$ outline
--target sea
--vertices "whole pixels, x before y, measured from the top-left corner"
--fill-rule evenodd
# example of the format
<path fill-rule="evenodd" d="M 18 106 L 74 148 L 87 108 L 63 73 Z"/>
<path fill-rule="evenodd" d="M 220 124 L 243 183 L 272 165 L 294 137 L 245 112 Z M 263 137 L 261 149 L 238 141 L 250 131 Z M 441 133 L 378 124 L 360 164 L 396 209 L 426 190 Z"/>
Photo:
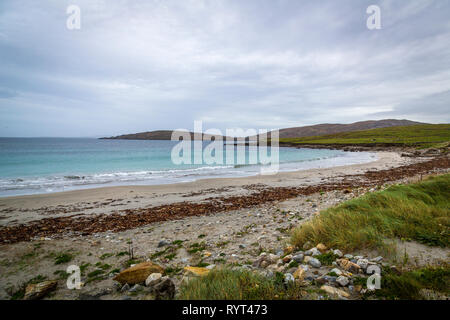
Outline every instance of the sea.
<path fill-rule="evenodd" d="M 226 146 L 222 151 L 224 155 L 223 163 L 208 163 L 204 161 L 178 164 L 173 162 L 172 151 L 179 142 L 156 140 L 108 140 L 92 138 L 0 138 L 0 197 L 20 195 L 48 193 L 97 187 L 127 185 L 150 185 L 167 184 L 193 181 L 198 179 L 253 176 L 261 173 L 261 167 L 268 164 L 261 164 L 258 146 L 234 146 L 235 163 L 226 162 Z M 278 150 L 279 171 L 293 171 L 363 163 L 376 160 L 376 154 L 367 152 L 347 152 L 336 150 L 281 147 L 277 149 L 269 149 L 269 155 Z M 245 156 L 245 160 L 237 162 L 238 148 Z M 200 149 L 206 150 L 209 143 L 201 142 Z M 194 157 L 193 150 L 190 157 Z M 216 155 L 215 150 L 211 155 Z"/>

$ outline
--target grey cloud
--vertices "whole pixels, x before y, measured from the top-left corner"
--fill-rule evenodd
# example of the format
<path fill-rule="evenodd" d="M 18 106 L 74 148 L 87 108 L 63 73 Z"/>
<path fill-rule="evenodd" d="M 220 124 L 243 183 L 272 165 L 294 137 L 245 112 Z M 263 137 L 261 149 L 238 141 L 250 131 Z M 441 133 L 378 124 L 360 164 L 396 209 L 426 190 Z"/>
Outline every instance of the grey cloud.
<path fill-rule="evenodd" d="M 194 0 L 178 1 L 78 0 L 72 2 L 80 6 L 82 15 L 82 30 L 70 31 L 65 28 L 67 1 L 4 0 L 0 4 L 0 116 L 3 124 L 0 128 L 0 136 L 98 136 L 166 128 L 192 128 L 194 120 L 203 119 L 206 127 L 226 128 L 231 126 L 271 128 L 330 122 L 347 122 L 396 116 L 413 120 L 448 123 L 450 116 L 448 110 L 450 83 L 450 26 L 448 22 L 450 4 L 444 1 L 422 0 L 411 2 L 384 0 L 378 2 L 382 11 L 382 30 L 371 31 L 366 28 L 366 8 L 374 1 L 302 1 L 290 0 L 210 1 Z"/>

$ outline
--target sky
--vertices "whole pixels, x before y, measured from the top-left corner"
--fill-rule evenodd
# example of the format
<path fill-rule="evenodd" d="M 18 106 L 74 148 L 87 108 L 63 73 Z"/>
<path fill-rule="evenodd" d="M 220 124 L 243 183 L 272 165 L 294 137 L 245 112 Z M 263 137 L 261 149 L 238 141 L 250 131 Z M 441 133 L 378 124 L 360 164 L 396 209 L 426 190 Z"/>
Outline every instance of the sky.
<path fill-rule="evenodd" d="M 450 123 L 450 1 L 442 0 L 369 0 L 311 1 L 289 0 L 53 0 L 0 0 L 0 136 L 7 137 L 97 137 L 164 129 L 193 129 L 195 120 L 203 120 L 203 129 L 217 128 L 272 129 L 327 123 L 349 123 L 362 120 L 394 118 L 433 123 Z M 381 29 L 369 30 L 366 24 L 368 16 L 366 9 L 371 4 L 381 8 Z M 67 29 L 67 9 L 71 4 L 80 7 L 80 29 Z"/>

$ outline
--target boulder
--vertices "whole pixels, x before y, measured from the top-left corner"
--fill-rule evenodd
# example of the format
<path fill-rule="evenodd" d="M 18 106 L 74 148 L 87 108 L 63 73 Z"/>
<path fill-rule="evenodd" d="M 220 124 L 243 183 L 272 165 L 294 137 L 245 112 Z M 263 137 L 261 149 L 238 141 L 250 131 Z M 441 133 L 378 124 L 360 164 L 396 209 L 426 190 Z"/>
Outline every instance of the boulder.
<path fill-rule="evenodd" d="M 360 266 L 355 263 L 352 262 L 347 259 L 338 259 L 337 262 L 338 265 L 345 270 L 353 273 L 357 273 L 361 270 Z"/>
<path fill-rule="evenodd" d="M 333 296 L 340 297 L 348 298 L 350 295 L 346 292 L 340 289 L 335 288 L 327 285 L 323 285 L 320 289 Z"/>
<path fill-rule="evenodd" d="M 321 252 L 316 248 L 312 248 L 310 249 L 306 251 L 305 250 L 305 255 L 308 256 L 316 256 L 321 254 Z"/>
<path fill-rule="evenodd" d="M 293 274 L 294 278 L 299 280 L 302 281 L 304 280 L 306 273 L 306 272 L 301 266 L 297 268 L 297 269 Z"/>
<path fill-rule="evenodd" d="M 318 268 L 322 267 L 321 266 L 321 262 L 318 259 L 311 257 L 307 256 L 304 261 L 313 267 Z"/>
<path fill-rule="evenodd" d="M 162 274 L 160 273 L 153 273 L 149 275 L 145 281 L 145 285 L 147 286 L 151 286 L 154 285 L 159 282 L 162 277 Z"/>
<path fill-rule="evenodd" d="M 340 259 L 343 255 L 343 254 L 339 249 L 335 249 L 334 251 L 333 249 L 333 254 L 339 257 Z"/>
<path fill-rule="evenodd" d="M 301 263 L 303 261 L 304 257 L 303 253 L 297 253 L 299 254 L 295 254 L 292 258 L 292 260 L 297 261 L 295 262 Z"/>
<path fill-rule="evenodd" d="M 329 272 L 334 273 L 339 276 L 342 275 L 342 271 L 337 268 L 334 268 Z"/>
<path fill-rule="evenodd" d="M 324 244 L 320 243 L 315 247 L 322 253 L 325 253 L 327 250 L 328 249 Z"/>
<path fill-rule="evenodd" d="M 368 266 L 369 262 L 367 259 L 358 259 L 356 263 L 356 264 L 364 270 L 366 270 Z"/>
<path fill-rule="evenodd" d="M 33 300 L 42 298 L 57 287 L 57 281 L 44 281 L 39 283 L 33 284 L 28 284 L 25 290 L 24 300 Z"/>
<path fill-rule="evenodd" d="M 188 266 L 184 268 L 186 277 L 187 276 L 193 276 L 197 277 L 202 276 L 206 276 L 210 271 L 209 269 L 201 267 L 194 267 Z"/>
<path fill-rule="evenodd" d="M 165 276 L 166 277 L 162 277 L 158 283 L 151 287 L 151 291 L 154 295 L 156 300 L 167 299 L 173 299 L 175 295 L 175 286 L 173 282 L 169 277 Z"/>
<path fill-rule="evenodd" d="M 126 283 L 132 285 L 142 283 L 144 283 L 150 274 L 155 273 L 164 273 L 164 269 L 160 266 L 151 262 L 144 262 L 136 265 L 130 268 L 124 270 L 114 277 L 113 280 L 120 282 L 122 284 Z"/>
<path fill-rule="evenodd" d="M 339 276 L 336 280 L 336 282 L 340 285 L 344 287 L 348 285 L 349 283 L 349 279 L 347 277 L 343 276 Z"/>

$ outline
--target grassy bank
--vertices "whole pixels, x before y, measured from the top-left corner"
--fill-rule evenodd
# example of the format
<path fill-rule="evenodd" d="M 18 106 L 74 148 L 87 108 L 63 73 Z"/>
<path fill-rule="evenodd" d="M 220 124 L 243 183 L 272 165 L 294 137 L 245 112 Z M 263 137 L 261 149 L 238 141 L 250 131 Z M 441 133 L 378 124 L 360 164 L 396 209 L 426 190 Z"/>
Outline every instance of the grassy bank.
<path fill-rule="evenodd" d="M 430 147 L 443 147 L 449 144 L 450 138 L 450 124 L 437 124 L 435 125 L 424 125 L 404 126 L 349 132 L 319 136 L 296 138 L 288 138 L 280 139 L 280 143 L 298 144 L 335 145 L 388 145 L 409 146 L 421 148 Z"/>
<path fill-rule="evenodd" d="M 246 270 L 217 269 L 219 270 L 212 270 L 207 276 L 194 279 L 185 284 L 181 287 L 178 299 L 187 300 L 262 300 L 266 299 L 270 300 L 281 299 L 300 299 L 301 295 L 301 287 L 295 284 L 287 286 L 283 285 L 283 275 L 279 273 L 273 278 L 268 278 Z"/>
<path fill-rule="evenodd" d="M 323 243 L 329 247 L 334 247 L 349 251 L 366 248 L 370 249 L 377 248 L 384 245 L 386 239 L 411 239 L 427 245 L 445 247 L 449 246 L 450 212 L 450 174 L 430 178 L 420 183 L 414 184 L 393 186 L 383 191 L 371 193 L 359 198 L 351 200 L 339 206 L 327 209 L 308 222 L 303 224 L 294 230 L 292 236 L 292 244 L 301 247 L 308 241 L 312 243 Z"/>

